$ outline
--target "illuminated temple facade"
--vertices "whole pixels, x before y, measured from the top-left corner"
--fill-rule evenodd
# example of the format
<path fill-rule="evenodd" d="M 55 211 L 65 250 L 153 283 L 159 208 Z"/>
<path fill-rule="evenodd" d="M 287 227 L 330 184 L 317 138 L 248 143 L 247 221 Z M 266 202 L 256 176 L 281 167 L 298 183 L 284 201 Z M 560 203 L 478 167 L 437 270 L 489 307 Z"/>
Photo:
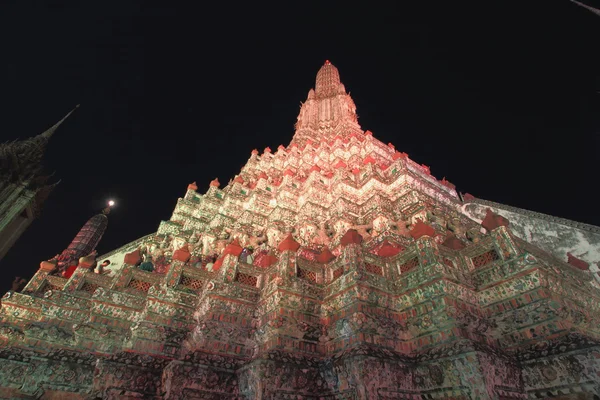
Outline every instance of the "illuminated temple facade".
<path fill-rule="evenodd" d="M 92 218 L 62 254 L 43 263 L 22 292 L 8 292 L 2 299 L 0 319 L 0 397 L 54 399 L 426 399 L 597 399 L 600 391 L 600 290 L 597 264 L 600 260 L 600 228 L 552 217 L 459 194 L 452 183 L 434 177 L 427 166 L 415 162 L 392 145 L 383 143 L 359 126 L 355 105 L 345 88 L 334 65 L 327 61 L 318 72 L 315 87 L 301 107 L 292 140 L 287 146 L 252 152 L 246 166 L 224 186 L 214 179 L 202 193 L 194 182 L 178 201 L 170 220 L 161 222 L 157 231 L 100 257 L 93 252 L 110 219 L 104 214 Z"/>

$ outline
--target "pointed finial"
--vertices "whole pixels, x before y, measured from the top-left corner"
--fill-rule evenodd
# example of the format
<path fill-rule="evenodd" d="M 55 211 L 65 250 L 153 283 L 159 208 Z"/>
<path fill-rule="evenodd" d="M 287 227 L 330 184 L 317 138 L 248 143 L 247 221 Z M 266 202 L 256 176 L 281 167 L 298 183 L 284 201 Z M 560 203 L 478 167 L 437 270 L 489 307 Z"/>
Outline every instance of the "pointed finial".
<path fill-rule="evenodd" d="M 113 206 L 114 208 L 115 204 L 115 201 L 111 199 L 112 200 L 108 200 L 107 204 L 107 208 L 106 206 L 102 211 L 102 214 L 107 215 L 111 212 Z"/>
<path fill-rule="evenodd" d="M 573 3 L 588 10 L 589 11 L 599 16 L 600 16 L 600 9 L 597 9 L 590 6 L 582 3 L 578 1 L 574 0 L 569 0 Z"/>
<path fill-rule="evenodd" d="M 40 137 L 42 137 L 48 139 L 52 136 L 58 127 L 81 105 L 78 104 L 58 122 L 40 135 Z"/>
<path fill-rule="evenodd" d="M 315 93 L 317 98 L 322 98 L 331 96 L 340 93 L 340 85 L 341 85 L 339 73 L 337 68 L 327 60 L 317 73 L 315 85 Z"/>

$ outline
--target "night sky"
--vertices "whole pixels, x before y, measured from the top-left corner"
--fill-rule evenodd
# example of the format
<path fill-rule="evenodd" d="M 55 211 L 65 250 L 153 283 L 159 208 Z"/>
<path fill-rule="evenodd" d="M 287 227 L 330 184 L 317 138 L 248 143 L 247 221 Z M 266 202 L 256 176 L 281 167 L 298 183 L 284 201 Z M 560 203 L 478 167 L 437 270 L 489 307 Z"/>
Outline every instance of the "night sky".
<path fill-rule="evenodd" d="M 15 275 L 31 278 L 41 262 L 62 251 L 89 217 L 98 212 L 110 197 L 118 202 L 98 251 L 102 254 L 156 230 L 161 220 L 169 219 L 178 197 L 184 196 L 188 183 L 196 180 L 202 193 L 216 176 L 225 185 L 247 161 L 252 150 L 289 144 L 298 111 L 326 58 L 339 68 L 342 80 L 355 101 L 362 128 L 371 130 L 375 137 L 409 154 L 414 161 L 431 166 L 432 175 L 452 181 L 460 191 L 490 200 L 600 226 L 598 203 L 598 152 L 600 145 L 600 17 L 568 1 L 523 2 L 420 2 L 422 6 L 375 7 L 372 2 L 284 3 L 275 7 L 239 6 L 234 3 L 156 6 L 140 1 L 98 2 L 69 1 L 36 2 L 3 0 L 0 10 L 2 141 L 34 136 L 55 123 L 78 103 L 82 105 L 58 130 L 48 146 L 45 167 L 62 181 L 48 199 L 40 216 L 0 263 L 0 290 L 6 291 Z"/>

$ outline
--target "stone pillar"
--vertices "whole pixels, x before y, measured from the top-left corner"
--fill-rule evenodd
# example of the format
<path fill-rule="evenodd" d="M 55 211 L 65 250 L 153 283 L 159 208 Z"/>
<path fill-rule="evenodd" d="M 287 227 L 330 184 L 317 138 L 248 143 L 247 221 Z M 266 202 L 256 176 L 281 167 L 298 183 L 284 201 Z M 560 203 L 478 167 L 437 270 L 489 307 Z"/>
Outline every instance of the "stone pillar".
<path fill-rule="evenodd" d="M 289 283 L 293 277 L 297 276 L 297 251 L 300 247 L 299 243 L 295 241 L 291 233 L 277 246 L 281 254 L 278 266 L 278 274 L 282 279 L 284 284 Z"/>
<path fill-rule="evenodd" d="M 185 262 L 176 260 L 172 260 L 168 271 L 164 279 L 166 286 L 170 288 L 173 288 L 177 286 L 183 273 L 184 265 L 185 267 Z"/>
<path fill-rule="evenodd" d="M 187 243 L 186 242 L 182 247 L 175 251 L 174 251 L 171 262 L 165 276 L 164 283 L 169 287 L 173 288 L 178 284 L 186 264 L 190 260 L 191 256 Z"/>
<path fill-rule="evenodd" d="M 132 272 L 135 266 L 131 265 L 125 265 L 119 270 L 118 270 L 110 288 L 112 290 L 117 290 L 125 288 L 129 282 L 130 278 L 131 278 Z"/>
<path fill-rule="evenodd" d="M 236 238 L 226 246 L 220 258 L 215 263 L 213 267 L 213 271 L 217 271 L 224 282 L 228 282 L 229 283 L 235 281 L 239 262 L 239 257 L 243 250 Z"/>
<path fill-rule="evenodd" d="M 78 266 L 67 282 L 63 290 L 67 292 L 71 293 L 77 290 L 80 286 L 83 280 L 85 280 L 85 275 L 89 273 L 92 268 L 96 266 L 96 261 L 95 256 L 92 255 L 90 256 L 80 258 Z"/>
<path fill-rule="evenodd" d="M 457 380 L 458 385 L 453 382 L 453 386 L 459 386 L 467 388 L 469 396 L 473 399 L 490 400 L 494 399 L 488 390 L 477 355 L 477 353 L 473 352 L 460 355 L 454 358 L 452 364 L 452 378 Z"/>
<path fill-rule="evenodd" d="M 515 242 L 507 226 L 498 226 L 490 232 L 494 242 L 498 250 L 499 255 L 505 260 L 518 256 L 521 253 Z"/>
<path fill-rule="evenodd" d="M 426 224 L 419 220 L 413 227 L 410 233 L 410 235 L 414 238 L 417 250 L 420 267 L 430 267 L 438 264 L 439 256 L 439 251 L 438 246 L 434 239 L 436 232 L 430 225 Z"/>
<path fill-rule="evenodd" d="M 499 255 L 505 260 L 512 258 L 520 254 L 517 246 L 512 237 L 508 228 L 510 221 L 501 215 L 493 213 L 491 209 L 488 208 L 485 218 L 482 220 L 481 225 L 490 235 L 493 239 L 496 246 L 499 250 Z"/>
<path fill-rule="evenodd" d="M 360 272 L 362 270 L 361 261 L 362 250 L 361 245 L 363 238 L 355 229 L 349 229 L 341 239 L 342 253 L 340 255 L 343 261 L 344 269 L 344 273 L 352 271 Z"/>
<path fill-rule="evenodd" d="M 124 260 L 124 264 L 122 268 L 118 270 L 115 277 L 112 282 L 110 289 L 120 288 L 124 288 L 129 282 L 131 275 L 133 269 L 140 263 L 142 259 L 141 254 L 141 250 L 138 248 L 132 252 L 125 255 Z"/>
<path fill-rule="evenodd" d="M 417 248 L 420 265 L 423 267 L 428 267 L 433 265 L 438 264 L 439 252 L 438 246 L 432 237 L 428 236 L 423 236 L 415 240 L 415 243 Z"/>
<path fill-rule="evenodd" d="M 272 385 L 271 381 L 273 377 L 268 373 L 269 363 L 262 360 L 256 360 L 237 371 L 239 386 L 239 392 L 243 400 L 265 400 L 267 391 Z M 266 378 L 268 374 L 272 378 L 270 379 Z"/>

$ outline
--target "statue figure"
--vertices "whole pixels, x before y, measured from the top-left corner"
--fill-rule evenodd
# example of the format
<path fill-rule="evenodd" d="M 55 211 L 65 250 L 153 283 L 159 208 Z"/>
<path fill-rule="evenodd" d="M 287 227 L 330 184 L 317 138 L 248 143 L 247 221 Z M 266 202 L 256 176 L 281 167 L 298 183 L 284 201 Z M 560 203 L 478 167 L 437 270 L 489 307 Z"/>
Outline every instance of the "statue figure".
<path fill-rule="evenodd" d="M 351 228 L 355 229 L 362 236 L 364 241 L 367 241 L 371 239 L 377 235 L 373 235 L 368 231 L 373 228 L 373 224 L 368 224 L 366 225 L 356 225 Z"/>
<path fill-rule="evenodd" d="M 322 222 L 319 227 L 313 240 L 314 243 L 320 245 L 324 245 L 326 246 L 330 244 L 331 240 L 330 236 L 334 235 L 334 231 L 327 226 L 325 222 Z"/>
<path fill-rule="evenodd" d="M 138 268 L 145 271 L 152 272 L 155 270 L 154 265 L 151 258 L 149 254 L 145 253 L 147 254 L 143 254 L 143 259 L 144 261 L 140 264 Z"/>
<path fill-rule="evenodd" d="M 256 248 L 260 246 L 264 243 L 265 243 L 267 239 L 265 234 L 264 233 L 259 236 L 249 236 L 248 240 L 248 244 L 253 247 Z"/>
<path fill-rule="evenodd" d="M 395 225 L 397 229 L 399 234 L 406 237 L 410 236 L 410 228 L 409 230 L 410 222 L 406 219 L 398 219 L 400 220 L 394 222 L 393 225 Z"/>

